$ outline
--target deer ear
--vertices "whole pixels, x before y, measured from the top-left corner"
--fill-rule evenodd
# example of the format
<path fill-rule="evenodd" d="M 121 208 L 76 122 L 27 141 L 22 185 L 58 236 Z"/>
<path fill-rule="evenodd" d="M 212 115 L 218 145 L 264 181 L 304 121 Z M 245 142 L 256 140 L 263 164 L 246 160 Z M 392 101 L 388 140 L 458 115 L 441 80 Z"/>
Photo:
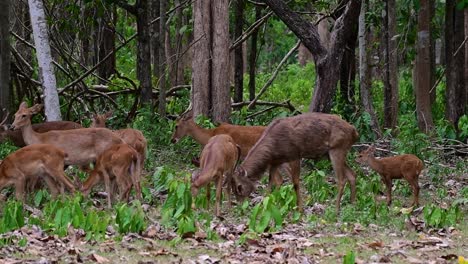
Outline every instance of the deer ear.
<path fill-rule="evenodd" d="M 104 114 L 104 115 L 106 119 L 110 118 L 111 116 L 112 118 L 113 112 L 112 110 L 109 111 Z"/>
<path fill-rule="evenodd" d="M 32 114 L 34 114 L 38 113 L 42 110 L 43 106 L 42 104 L 37 104 L 33 106 L 30 109 Z"/>
<path fill-rule="evenodd" d="M 19 108 L 19 109 L 23 109 L 28 107 L 27 103 L 23 101 L 20 105 Z"/>
<path fill-rule="evenodd" d="M 373 145 L 369 147 L 368 150 L 370 152 L 375 152 L 376 149 L 374 145 Z"/>

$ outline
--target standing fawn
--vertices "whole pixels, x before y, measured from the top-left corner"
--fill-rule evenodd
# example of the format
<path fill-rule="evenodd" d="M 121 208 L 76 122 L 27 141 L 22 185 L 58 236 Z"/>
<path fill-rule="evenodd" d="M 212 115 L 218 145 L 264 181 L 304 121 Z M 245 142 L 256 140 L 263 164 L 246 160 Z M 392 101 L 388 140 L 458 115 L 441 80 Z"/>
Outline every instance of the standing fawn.
<path fill-rule="evenodd" d="M 266 128 L 265 126 L 243 126 L 224 123 L 213 129 L 206 129 L 197 125 L 193 119 L 193 113 L 190 108 L 177 119 L 176 126 L 172 136 L 171 143 L 177 143 L 182 138 L 186 136 L 191 136 L 194 140 L 203 145 L 207 144 L 210 138 L 216 135 L 225 134 L 229 135 L 240 148 L 241 150 L 241 159 L 245 158 L 250 150 L 259 139 Z M 283 168 L 290 177 L 297 196 L 297 203 L 299 210 L 302 210 L 302 199 L 301 199 L 299 183 L 300 179 L 300 158 L 289 163 L 281 164 L 280 167 Z M 271 167 L 269 170 L 269 186 L 280 187 L 283 181 L 279 172 L 279 167 Z"/>
<path fill-rule="evenodd" d="M 24 201 L 26 185 L 30 184 L 35 185 L 35 181 L 44 180 L 50 190 L 52 195 L 55 196 L 59 193 L 63 193 L 63 185 L 73 193 L 75 188 L 69 178 L 65 175 L 63 170 L 64 166 L 64 161 L 66 154 L 61 150 L 49 144 L 34 144 L 22 148 L 8 155 L 0 164 L 0 190 L 9 185 L 14 185 L 16 198 Z"/>
<path fill-rule="evenodd" d="M 146 157 L 147 141 L 142 132 L 136 129 L 127 128 L 125 129 L 121 129 L 112 131 L 116 134 L 126 143 L 135 149 L 141 156 L 140 161 L 140 167 L 144 169 L 144 164 Z M 107 119 L 108 119 L 113 115 L 112 110 L 104 114 L 95 114 L 93 115 L 91 127 L 101 128 L 105 128 L 106 126 L 105 124 Z"/>
<path fill-rule="evenodd" d="M 356 159 L 357 162 L 363 165 L 368 165 L 381 176 L 383 182 L 386 186 L 387 195 L 386 199 L 389 206 L 392 201 L 392 180 L 404 178 L 411 186 L 414 198 L 412 205 L 416 207 L 419 203 L 419 191 L 418 178 L 424 167 L 423 163 L 417 156 L 410 154 L 406 154 L 377 159 L 374 157 L 375 147 L 371 145 L 368 149 L 361 152 Z"/>
<path fill-rule="evenodd" d="M 230 136 L 222 134 L 210 138 L 208 142 L 202 150 L 200 164 L 200 170 L 193 172 L 191 182 L 191 191 L 193 200 L 201 187 L 206 186 L 207 199 L 209 204 L 210 198 L 210 183 L 214 181 L 216 186 L 216 201 L 215 210 L 216 216 L 220 216 L 221 196 L 223 181 L 227 181 L 227 189 L 226 194 L 228 198 L 229 207 L 231 204 L 231 196 L 230 198 L 231 189 L 232 173 L 233 173 L 240 156 L 240 148 Z"/>
<path fill-rule="evenodd" d="M 271 169 L 276 169 L 282 163 L 289 162 L 303 158 L 314 159 L 318 159 L 329 156 L 334 170 L 338 181 L 338 193 L 336 203 L 336 211 L 340 212 L 340 202 L 346 182 L 350 183 L 351 193 L 351 202 L 355 201 L 356 185 L 355 187 L 356 176 L 346 163 L 346 156 L 353 144 L 358 138 L 358 133 L 354 127 L 336 115 L 325 114 L 321 113 L 307 113 L 296 116 L 276 119 L 270 124 L 263 133 L 261 137 L 248 153 L 247 156 L 237 168 L 233 176 L 236 185 L 234 191 L 239 195 L 246 197 L 254 190 L 254 182 L 260 179 L 263 172 L 269 165 Z"/>
<path fill-rule="evenodd" d="M 111 147 L 105 151 L 97 158 L 96 165 L 94 169 L 84 183 L 81 190 L 86 197 L 93 186 L 102 181 L 104 181 L 107 194 L 108 206 L 111 209 L 111 201 L 114 197 L 115 187 L 118 187 L 120 195 L 120 199 L 127 201 L 129 200 L 129 196 L 132 186 L 135 187 L 137 198 L 141 200 L 142 198 L 140 183 L 140 179 L 141 169 L 139 159 L 139 155 L 133 148 L 126 144 L 119 144 Z"/>

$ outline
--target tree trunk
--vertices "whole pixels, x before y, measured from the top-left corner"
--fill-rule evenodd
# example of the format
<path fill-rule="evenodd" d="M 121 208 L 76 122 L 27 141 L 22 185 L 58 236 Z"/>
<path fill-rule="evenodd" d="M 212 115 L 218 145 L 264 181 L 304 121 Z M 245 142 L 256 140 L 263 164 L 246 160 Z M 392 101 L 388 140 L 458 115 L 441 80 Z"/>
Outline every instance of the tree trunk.
<path fill-rule="evenodd" d="M 160 1 L 160 13 L 159 44 L 160 42 L 159 57 L 161 62 L 166 62 L 168 61 L 165 55 L 166 37 L 166 1 Z M 158 111 L 161 116 L 164 117 L 166 116 L 166 69 L 170 69 L 170 65 L 165 64 L 160 68 L 159 90 Z"/>
<path fill-rule="evenodd" d="M 137 32 L 138 32 L 137 41 L 137 77 L 140 83 L 141 91 L 140 99 L 143 104 L 150 103 L 152 98 L 151 66 L 151 54 L 149 25 L 149 7 L 148 0 L 137 0 L 135 4 L 136 8 Z"/>
<path fill-rule="evenodd" d="M 212 66 L 212 95 L 213 113 L 212 117 L 215 122 L 225 122 L 229 121 L 231 110 L 229 79 L 229 71 L 227 71 L 225 67 L 229 65 L 229 47 L 230 43 L 229 32 L 229 0 L 216 0 L 212 2 L 213 29 Z"/>
<path fill-rule="evenodd" d="M 398 108 L 398 86 L 397 47 L 397 38 L 393 37 L 396 35 L 396 9 L 395 0 L 386 0 L 384 3 L 385 12 L 383 12 L 384 36 L 384 51 L 383 49 L 384 57 L 384 127 L 389 128 L 395 128 L 397 124 Z"/>
<path fill-rule="evenodd" d="M 370 116 L 370 125 L 377 138 L 381 138 L 382 134 L 374 109 L 372 101 L 371 90 L 372 77 L 370 72 L 369 65 L 368 47 L 369 39 L 369 33 L 366 27 L 366 19 L 365 19 L 368 7 L 368 0 L 364 0 L 361 6 L 361 10 L 359 18 L 359 69 L 360 89 L 360 93 L 362 102 L 364 109 Z"/>
<path fill-rule="evenodd" d="M 0 2 L 0 25 L 4 25 L 0 27 L 0 113 L 4 113 L 3 112 L 4 107 L 7 111 L 11 110 L 10 76 L 10 58 L 9 27 L 10 23 L 9 18 L 9 12 L 10 0 L 4 0 Z M 2 115 L 0 118 L 4 119 Z"/>
<path fill-rule="evenodd" d="M 43 89 L 45 114 L 48 121 L 54 121 L 61 120 L 60 108 L 60 104 L 56 87 L 56 80 L 54 70 L 52 64 L 52 59 L 47 28 L 47 21 L 44 12 L 44 8 L 42 0 L 28 0 L 35 45 L 42 85 Z"/>
<path fill-rule="evenodd" d="M 211 83 L 210 51 L 211 35 L 210 29 L 211 21 L 211 0 L 199 0 L 193 2 L 193 16 L 194 20 L 193 25 L 194 42 L 193 47 L 192 72 L 192 96 L 193 112 L 194 116 L 201 115 L 209 116 L 211 107 L 210 102 L 211 95 L 210 91 Z M 224 65 L 222 69 L 226 70 L 227 65 Z"/>
<path fill-rule="evenodd" d="M 239 45 L 234 51 L 234 102 L 241 102 L 243 99 L 243 71 L 244 73 L 243 64 L 243 45 Z M 244 4 L 244 0 L 235 0 L 235 22 L 234 35 L 234 39 L 238 39 L 242 35 L 243 29 L 243 20 Z"/>
<path fill-rule="evenodd" d="M 99 19 L 98 26 L 97 30 L 100 37 L 95 41 L 99 40 L 98 47 L 98 53 L 97 55 L 98 59 L 98 63 L 111 52 L 115 51 L 115 26 L 117 19 L 117 13 L 115 7 L 111 7 L 111 12 L 104 12 L 104 16 Z M 111 75 L 115 73 L 116 64 L 116 60 L 115 53 L 111 53 L 113 54 L 97 69 L 97 73 L 101 78 L 105 79 L 109 79 Z"/>
<path fill-rule="evenodd" d="M 175 58 L 174 67 L 175 71 L 174 73 L 175 77 L 174 86 L 184 84 L 183 76 L 184 72 L 184 67 L 180 67 L 184 64 L 181 62 L 182 58 L 181 54 L 182 50 L 184 32 L 181 32 L 181 29 L 184 24 L 183 23 L 184 17 L 182 8 L 178 8 L 176 11 L 176 24 L 175 28 L 176 32 L 175 51 Z M 175 7 L 180 5 L 180 0 L 175 0 L 174 3 Z"/>
<path fill-rule="evenodd" d="M 256 73 L 256 66 L 257 52 L 257 48 L 258 30 L 256 30 L 252 32 L 251 43 L 251 45 L 249 57 L 249 101 L 253 101 L 255 97 L 256 81 L 255 83 Z M 255 21 L 258 21 L 261 17 L 261 11 L 260 7 L 256 6 L 255 9 Z"/>
<path fill-rule="evenodd" d="M 466 113 L 466 111 L 468 111 L 467 107 L 468 101 L 468 45 L 466 42 L 465 44 L 465 49 L 464 70 L 464 79 L 465 85 L 464 94 L 462 94 L 462 98 L 463 98 L 461 105 L 465 106 L 462 112 L 462 113 Z M 464 12 L 464 20 L 465 38 L 467 38 L 468 36 L 468 8 L 465 7 Z"/>
<path fill-rule="evenodd" d="M 421 5 L 419 11 L 418 17 L 417 52 L 416 62 L 417 66 L 417 83 L 418 87 L 416 89 L 416 102 L 418 125 L 419 129 L 425 133 L 430 132 L 434 127 L 431 110 L 430 98 L 430 94 L 429 94 L 431 78 L 430 48 L 430 23 L 431 19 L 430 14 L 430 0 L 421 0 Z"/>
<path fill-rule="evenodd" d="M 354 104 L 354 94 L 355 70 L 356 58 L 355 56 L 356 42 L 358 34 L 358 27 L 356 24 L 351 30 L 353 31 L 346 43 L 346 49 L 344 52 L 342 62 L 340 68 L 340 93 L 343 101 L 347 106 L 352 107 Z"/>
<path fill-rule="evenodd" d="M 160 63 L 159 54 L 159 20 L 154 23 L 153 22 L 152 28 L 153 32 L 151 40 L 152 59 L 153 69 L 153 75 L 159 77 L 160 67 L 161 67 Z M 160 6 L 159 1 L 152 1 L 151 5 L 152 19 L 156 19 L 159 15 Z"/>

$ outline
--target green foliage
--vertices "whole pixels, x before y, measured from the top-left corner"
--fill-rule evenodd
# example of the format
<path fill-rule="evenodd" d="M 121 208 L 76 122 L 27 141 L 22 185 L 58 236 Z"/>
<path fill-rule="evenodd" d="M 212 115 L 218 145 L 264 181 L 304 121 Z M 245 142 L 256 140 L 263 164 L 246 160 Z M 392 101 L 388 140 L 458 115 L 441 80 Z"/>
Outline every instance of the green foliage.
<path fill-rule="evenodd" d="M 130 205 L 124 203 L 116 206 L 115 211 L 116 209 L 116 218 L 115 220 L 118 227 L 119 233 L 124 234 L 131 232 L 135 233 L 139 233 L 145 229 L 147 225 L 145 218 L 145 215 L 141 206 L 141 204 L 137 199 Z"/>
<path fill-rule="evenodd" d="M 13 144 L 11 141 L 8 141 L 0 143 L 0 160 L 2 160 L 7 156 L 15 151 L 19 149 L 19 148 L 14 145 Z"/>
<path fill-rule="evenodd" d="M 0 219 L 0 234 L 23 227 L 25 225 L 23 207 L 23 203 L 18 201 L 12 200 L 6 203 L 3 209 L 3 213 Z"/>
<path fill-rule="evenodd" d="M 343 258 L 343 264 L 354 264 L 355 262 L 355 253 L 353 251 L 349 251 Z"/>
<path fill-rule="evenodd" d="M 466 115 L 461 116 L 458 122 L 458 126 L 460 133 L 460 135 L 459 136 L 461 141 L 466 141 L 466 140 L 468 137 L 468 115 L 464 114 Z"/>
<path fill-rule="evenodd" d="M 326 173 L 322 170 L 312 170 L 309 174 L 304 177 L 305 187 L 307 191 L 311 198 L 311 203 L 319 202 L 323 202 L 327 200 L 331 196 L 333 196 L 335 187 L 326 181 Z"/>
<path fill-rule="evenodd" d="M 447 208 L 443 208 L 432 204 L 425 206 L 423 211 L 425 222 L 428 227 L 433 227 L 438 228 L 445 227 L 454 226 L 458 220 L 462 218 L 462 213 L 458 205 L 459 204 L 453 204 Z"/>

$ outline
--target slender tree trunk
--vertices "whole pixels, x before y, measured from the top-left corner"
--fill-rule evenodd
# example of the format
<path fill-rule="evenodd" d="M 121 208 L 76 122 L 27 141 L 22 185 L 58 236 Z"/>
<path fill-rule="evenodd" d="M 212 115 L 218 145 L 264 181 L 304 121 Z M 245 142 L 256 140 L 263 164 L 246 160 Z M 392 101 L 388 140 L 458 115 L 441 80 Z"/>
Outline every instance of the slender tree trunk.
<path fill-rule="evenodd" d="M 115 51 L 115 29 L 114 25 L 116 24 L 117 18 L 116 19 L 117 14 L 115 6 L 111 8 L 111 12 L 105 12 L 104 17 L 101 17 L 98 26 L 98 31 L 100 36 L 98 46 L 98 52 L 97 56 L 98 58 L 98 63 L 111 52 Z M 106 60 L 97 70 L 98 75 L 104 79 L 108 79 L 111 75 L 115 73 L 116 61 L 115 53 L 112 53 L 111 57 Z"/>
<path fill-rule="evenodd" d="M 432 88 L 436 81 L 436 40 L 432 36 L 430 42 L 431 47 L 430 52 L 431 73 L 430 88 L 431 86 L 430 94 L 430 98 L 431 106 L 435 103 L 436 97 L 436 89 L 432 89 Z M 430 3 L 430 8 L 431 26 L 432 24 L 432 20 L 435 16 L 435 1 L 431 0 Z M 435 31 L 435 29 L 431 29 L 431 33 Z"/>
<path fill-rule="evenodd" d="M 180 31 L 183 25 L 184 16 L 183 15 L 182 8 L 178 8 L 176 11 L 176 23 L 175 30 L 176 28 L 175 59 L 174 65 L 175 73 L 174 71 L 175 79 L 174 86 L 183 84 L 184 82 L 183 78 L 184 68 L 180 66 L 182 66 L 183 65 L 181 61 L 182 57 L 181 55 L 183 42 L 183 37 L 184 33 Z M 180 0 L 175 0 L 173 5 L 177 6 L 180 5 Z"/>
<path fill-rule="evenodd" d="M 154 23 L 153 23 L 152 27 L 153 33 L 151 43 L 152 41 L 151 47 L 152 53 L 153 75 L 159 77 L 160 68 L 159 49 L 159 20 Z M 160 7 L 159 0 L 155 1 L 152 1 L 151 5 L 152 19 L 159 17 L 159 13 Z"/>
<path fill-rule="evenodd" d="M 383 18 L 384 30 L 384 91 L 384 127 L 389 128 L 395 128 L 397 124 L 398 108 L 398 86 L 397 47 L 397 38 L 395 38 L 396 32 L 396 7 L 395 0 L 384 0 L 385 10 Z"/>
<path fill-rule="evenodd" d="M 216 122 L 225 122 L 229 121 L 231 110 L 229 78 L 229 71 L 227 71 L 225 67 L 229 65 L 229 47 L 230 43 L 229 32 L 229 0 L 216 0 L 212 2 L 213 33 L 212 62 L 213 63 L 212 70 L 212 88 L 213 120 Z"/>
<path fill-rule="evenodd" d="M 455 121 L 456 127 L 458 130 L 458 121 L 461 116 L 467 113 L 467 102 L 466 97 L 465 82 L 466 76 L 464 75 L 466 66 L 464 65 L 465 59 L 465 49 L 461 46 L 465 38 L 464 33 L 465 28 L 464 27 L 464 10 L 456 9 L 455 14 L 455 49 L 461 48 L 455 58 L 455 66 L 457 77 L 456 87 L 457 92 L 458 102 L 457 106 L 457 111 L 458 115 Z M 468 43 L 463 44 L 468 46 Z"/>
<path fill-rule="evenodd" d="M 10 0 L 4 0 L 0 2 L 0 25 L 2 25 L 0 28 L 0 113 L 3 113 L 3 107 L 7 111 L 11 110 L 10 76 L 10 56 L 9 29 L 10 21 L 9 16 L 10 8 Z M 0 118 L 4 118 L 2 115 Z"/>
<path fill-rule="evenodd" d="M 160 13 L 159 44 L 160 42 L 159 57 L 161 62 L 169 62 L 165 56 L 166 34 L 166 1 L 160 1 Z M 160 75 L 159 86 L 159 107 L 158 105 L 159 114 L 163 117 L 167 116 L 166 115 L 166 69 L 169 69 L 170 66 L 165 63 L 164 67 L 160 67 L 160 72 L 159 77 Z"/>
<path fill-rule="evenodd" d="M 418 125 L 420 130 L 426 133 L 430 132 L 434 127 L 431 110 L 430 98 L 430 94 L 429 94 L 431 78 L 430 48 L 430 41 L 431 37 L 430 32 L 430 0 L 422 0 L 418 16 L 418 28 L 417 55 L 416 59 L 417 69 L 417 83 L 418 87 L 416 89 L 416 102 Z"/>
<path fill-rule="evenodd" d="M 54 70 L 52 64 L 52 59 L 47 28 L 47 23 L 44 11 L 42 0 L 28 0 L 35 45 L 42 85 L 43 89 L 45 114 L 48 121 L 54 121 L 61 120 L 60 108 L 60 104 L 56 87 L 56 80 Z"/>
<path fill-rule="evenodd" d="M 243 71 L 244 73 L 243 64 L 243 45 L 239 45 L 234 51 L 234 88 L 234 102 L 241 102 L 243 99 Z M 243 29 L 243 24 L 244 0 L 235 0 L 235 19 L 234 38 L 237 39 L 242 35 Z"/>
<path fill-rule="evenodd" d="M 211 95 L 210 91 L 211 83 L 211 73 L 210 60 L 211 52 L 210 48 L 211 38 L 211 0 L 198 0 L 193 2 L 193 9 L 194 27 L 193 31 L 194 37 L 192 67 L 192 100 L 194 116 L 201 115 L 209 116 L 211 107 L 210 102 Z M 226 70 L 226 65 L 224 65 L 222 69 Z"/>
<path fill-rule="evenodd" d="M 467 105 L 468 103 L 468 45 L 466 42 L 465 45 L 465 49 L 464 70 L 464 74 L 465 90 L 464 88 L 465 93 L 462 95 L 463 99 L 462 104 L 464 107 L 462 113 L 468 111 Z M 468 8 L 464 8 L 464 20 L 465 38 L 467 38 L 468 36 Z"/>
<path fill-rule="evenodd" d="M 358 27 L 357 25 L 352 28 L 352 34 L 346 43 L 346 49 L 344 52 L 342 62 L 340 68 L 340 91 L 343 102 L 347 105 L 352 107 L 354 103 L 354 97 L 355 65 L 356 61 L 355 56 L 356 42 L 358 34 Z"/>
<path fill-rule="evenodd" d="M 151 53 L 149 23 L 149 4 L 148 0 L 137 0 L 135 5 L 136 7 L 137 31 L 138 32 L 137 43 L 137 76 L 140 83 L 141 91 L 140 99 L 143 104 L 150 103 L 152 98 L 151 66 Z"/>
<path fill-rule="evenodd" d="M 251 41 L 251 45 L 249 57 L 249 99 L 250 101 L 254 100 L 255 96 L 256 82 L 255 83 L 256 73 L 256 66 L 257 52 L 257 48 L 258 30 L 255 30 L 252 34 Z M 255 9 L 255 21 L 258 21 L 261 17 L 261 11 L 260 7 L 256 6 Z"/>
<path fill-rule="evenodd" d="M 361 10 L 359 18 L 359 65 L 360 93 L 362 102 L 364 109 L 370 116 L 370 125 L 377 138 L 381 138 L 382 134 L 374 109 L 372 101 L 371 89 L 372 77 L 369 67 L 368 44 L 370 39 L 369 36 L 369 31 L 366 26 L 366 19 L 365 19 L 368 7 L 369 0 L 364 0 L 361 6 Z"/>

